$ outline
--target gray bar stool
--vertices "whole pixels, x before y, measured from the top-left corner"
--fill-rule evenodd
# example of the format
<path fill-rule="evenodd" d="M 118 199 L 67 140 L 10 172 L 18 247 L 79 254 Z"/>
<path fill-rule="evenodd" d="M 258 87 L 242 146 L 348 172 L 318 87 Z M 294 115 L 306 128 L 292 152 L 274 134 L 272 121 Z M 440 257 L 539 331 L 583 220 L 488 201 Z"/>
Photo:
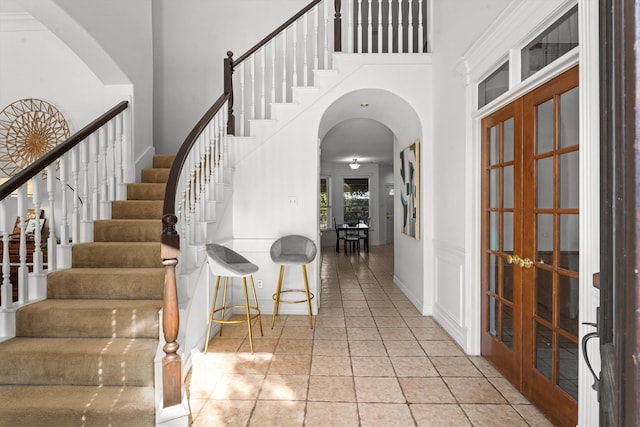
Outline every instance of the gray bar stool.
<path fill-rule="evenodd" d="M 311 300 L 314 296 L 309 289 L 306 265 L 315 259 L 317 250 L 313 241 L 306 237 L 298 235 L 288 235 L 276 240 L 271 247 L 270 252 L 271 258 L 273 262 L 280 265 L 280 269 L 276 292 L 273 294 L 274 304 L 272 324 L 272 328 L 274 326 L 280 303 L 307 303 L 310 327 L 313 328 L 313 322 L 311 304 Z M 285 269 L 285 265 L 301 265 L 305 289 L 282 289 L 282 283 Z M 291 292 L 300 292 L 305 294 L 305 298 L 298 300 L 281 300 L 281 294 Z"/>
<path fill-rule="evenodd" d="M 207 257 L 207 263 L 212 274 L 216 275 L 217 277 L 209 319 L 206 341 L 204 352 L 206 353 L 208 348 L 210 330 L 213 322 L 220 323 L 220 337 L 222 334 L 222 328 L 224 323 L 238 323 L 247 322 L 251 353 L 253 353 L 253 339 L 251 321 L 257 318 L 260 326 L 261 335 L 263 335 L 261 316 L 256 293 L 252 274 L 258 271 L 258 266 L 252 263 L 236 252 L 224 246 L 217 244 L 208 244 L 205 246 Z M 245 305 L 227 305 L 227 295 L 228 281 L 229 277 L 242 277 L 244 286 L 244 291 Z M 225 310 L 244 307 L 246 314 L 246 319 L 225 319 Z M 219 286 L 221 277 L 224 277 L 222 306 L 216 309 Z M 250 305 L 249 300 L 247 284 L 247 276 L 251 281 L 251 289 L 253 296 L 255 305 Z M 214 318 L 216 312 L 221 312 L 220 320 Z"/>

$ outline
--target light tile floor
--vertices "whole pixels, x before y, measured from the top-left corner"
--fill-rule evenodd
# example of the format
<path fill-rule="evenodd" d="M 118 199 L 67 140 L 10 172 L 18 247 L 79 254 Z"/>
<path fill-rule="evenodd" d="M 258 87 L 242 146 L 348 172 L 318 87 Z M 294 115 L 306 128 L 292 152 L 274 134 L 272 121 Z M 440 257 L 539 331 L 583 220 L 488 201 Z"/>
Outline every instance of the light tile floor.
<path fill-rule="evenodd" d="M 550 422 L 482 357 L 465 355 L 432 317 L 423 317 L 393 282 L 393 246 L 372 247 L 369 254 L 338 254 L 331 248 L 323 249 L 321 307 L 312 331 L 305 316 L 279 316 L 271 330 L 271 316 L 263 316 L 264 336 L 260 336 L 258 328 L 254 325 L 255 354 L 250 354 L 246 324 L 225 325 L 223 336 L 214 337 L 206 354 L 195 354 L 188 382 L 188 392 L 194 426 L 472 426 L 552 426 Z"/>

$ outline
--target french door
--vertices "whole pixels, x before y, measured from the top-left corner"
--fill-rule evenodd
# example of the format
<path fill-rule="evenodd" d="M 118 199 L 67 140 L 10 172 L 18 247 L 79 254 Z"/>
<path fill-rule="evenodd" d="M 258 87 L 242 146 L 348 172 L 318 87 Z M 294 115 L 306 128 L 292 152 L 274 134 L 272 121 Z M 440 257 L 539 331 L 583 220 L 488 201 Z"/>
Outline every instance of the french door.
<path fill-rule="evenodd" d="M 578 98 L 578 68 L 574 67 L 482 120 L 482 222 L 482 354 L 489 360 L 526 396 L 531 400 L 558 425 L 577 425 L 578 365 L 579 238 L 578 181 L 579 177 Z"/>

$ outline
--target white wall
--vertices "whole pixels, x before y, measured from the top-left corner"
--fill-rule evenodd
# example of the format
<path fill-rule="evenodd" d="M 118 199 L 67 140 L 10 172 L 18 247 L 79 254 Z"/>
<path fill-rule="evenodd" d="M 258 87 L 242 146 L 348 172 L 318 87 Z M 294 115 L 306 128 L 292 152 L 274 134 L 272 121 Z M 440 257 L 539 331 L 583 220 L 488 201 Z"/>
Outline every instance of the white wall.
<path fill-rule="evenodd" d="M 467 328 L 477 326 L 468 324 L 464 311 L 467 296 L 464 291 L 465 263 L 465 252 L 479 250 L 473 247 L 465 247 L 465 211 L 469 208 L 465 185 L 466 142 L 467 134 L 466 82 L 463 75 L 455 70 L 460 58 L 507 5 L 510 0 L 456 0 L 452 1 L 433 1 L 432 6 L 433 41 L 432 46 L 433 55 L 434 103 L 434 146 L 434 195 L 433 205 L 428 208 L 435 217 L 433 275 L 425 280 L 433 280 L 435 285 L 435 301 L 434 314 L 456 341 L 465 347 Z"/>
<path fill-rule="evenodd" d="M 74 52 L 50 31 L 26 13 L 0 16 L 0 109 L 4 109 L 10 103 L 26 98 L 37 98 L 51 103 L 65 116 L 71 133 L 80 129 L 105 111 L 102 102 L 105 95 L 105 86 Z M 86 101 L 98 99 L 98 103 Z"/>
<path fill-rule="evenodd" d="M 230 49 L 237 58 L 309 3 L 305 0 L 218 0 L 214 1 L 194 0 L 154 0 L 153 5 L 154 50 L 155 119 L 156 151 L 160 153 L 175 153 L 186 136 L 202 115 L 223 92 L 223 60 Z"/>

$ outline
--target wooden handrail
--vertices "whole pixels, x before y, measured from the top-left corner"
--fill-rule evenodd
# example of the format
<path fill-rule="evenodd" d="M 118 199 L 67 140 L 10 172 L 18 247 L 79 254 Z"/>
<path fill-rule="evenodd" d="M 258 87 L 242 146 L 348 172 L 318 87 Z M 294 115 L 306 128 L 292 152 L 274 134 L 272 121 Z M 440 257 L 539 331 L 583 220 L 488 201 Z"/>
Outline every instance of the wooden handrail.
<path fill-rule="evenodd" d="M 287 28 L 300 18 L 315 6 L 323 0 L 313 0 L 306 6 L 292 17 L 275 30 L 268 35 L 263 39 L 234 61 L 234 66 L 241 63 L 253 54 Z"/>
<path fill-rule="evenodd" d="M 122 101 L 63 142 L 33 162 L 0 186 L 0 200 L 4 199 L 31 179 L 36 175 L 84 140 L 89 136 L 111 120 L 128 107 L 128 101 Z"/>
<path fill-rule="evenodd" d="M 175 200 L 179 177 L 188 155 L 201 134 L 213 118 L 230 98 L 230 94 L 226 93 L 219 97 L 209 110 L 205 113 L 185 139 L 177 153 L 170 170 L 165 192 L 162 223 L 163 227 L 161 239 L 161 256 L 165 271 L 163 310 L 163 335 L 166 343 L 163 348 L 165 355 L 162 360 L 163 396 L 163 406 L 167 407 L 180 404 L 182 399 L 181 386 L 181 357 L 177 353 L 179 346 L 177 340 L 179 329 L 179 312 L 175 269 L 180 255 L 180 237 L 176 229 L 178 219 L 175 213 Z"/>

